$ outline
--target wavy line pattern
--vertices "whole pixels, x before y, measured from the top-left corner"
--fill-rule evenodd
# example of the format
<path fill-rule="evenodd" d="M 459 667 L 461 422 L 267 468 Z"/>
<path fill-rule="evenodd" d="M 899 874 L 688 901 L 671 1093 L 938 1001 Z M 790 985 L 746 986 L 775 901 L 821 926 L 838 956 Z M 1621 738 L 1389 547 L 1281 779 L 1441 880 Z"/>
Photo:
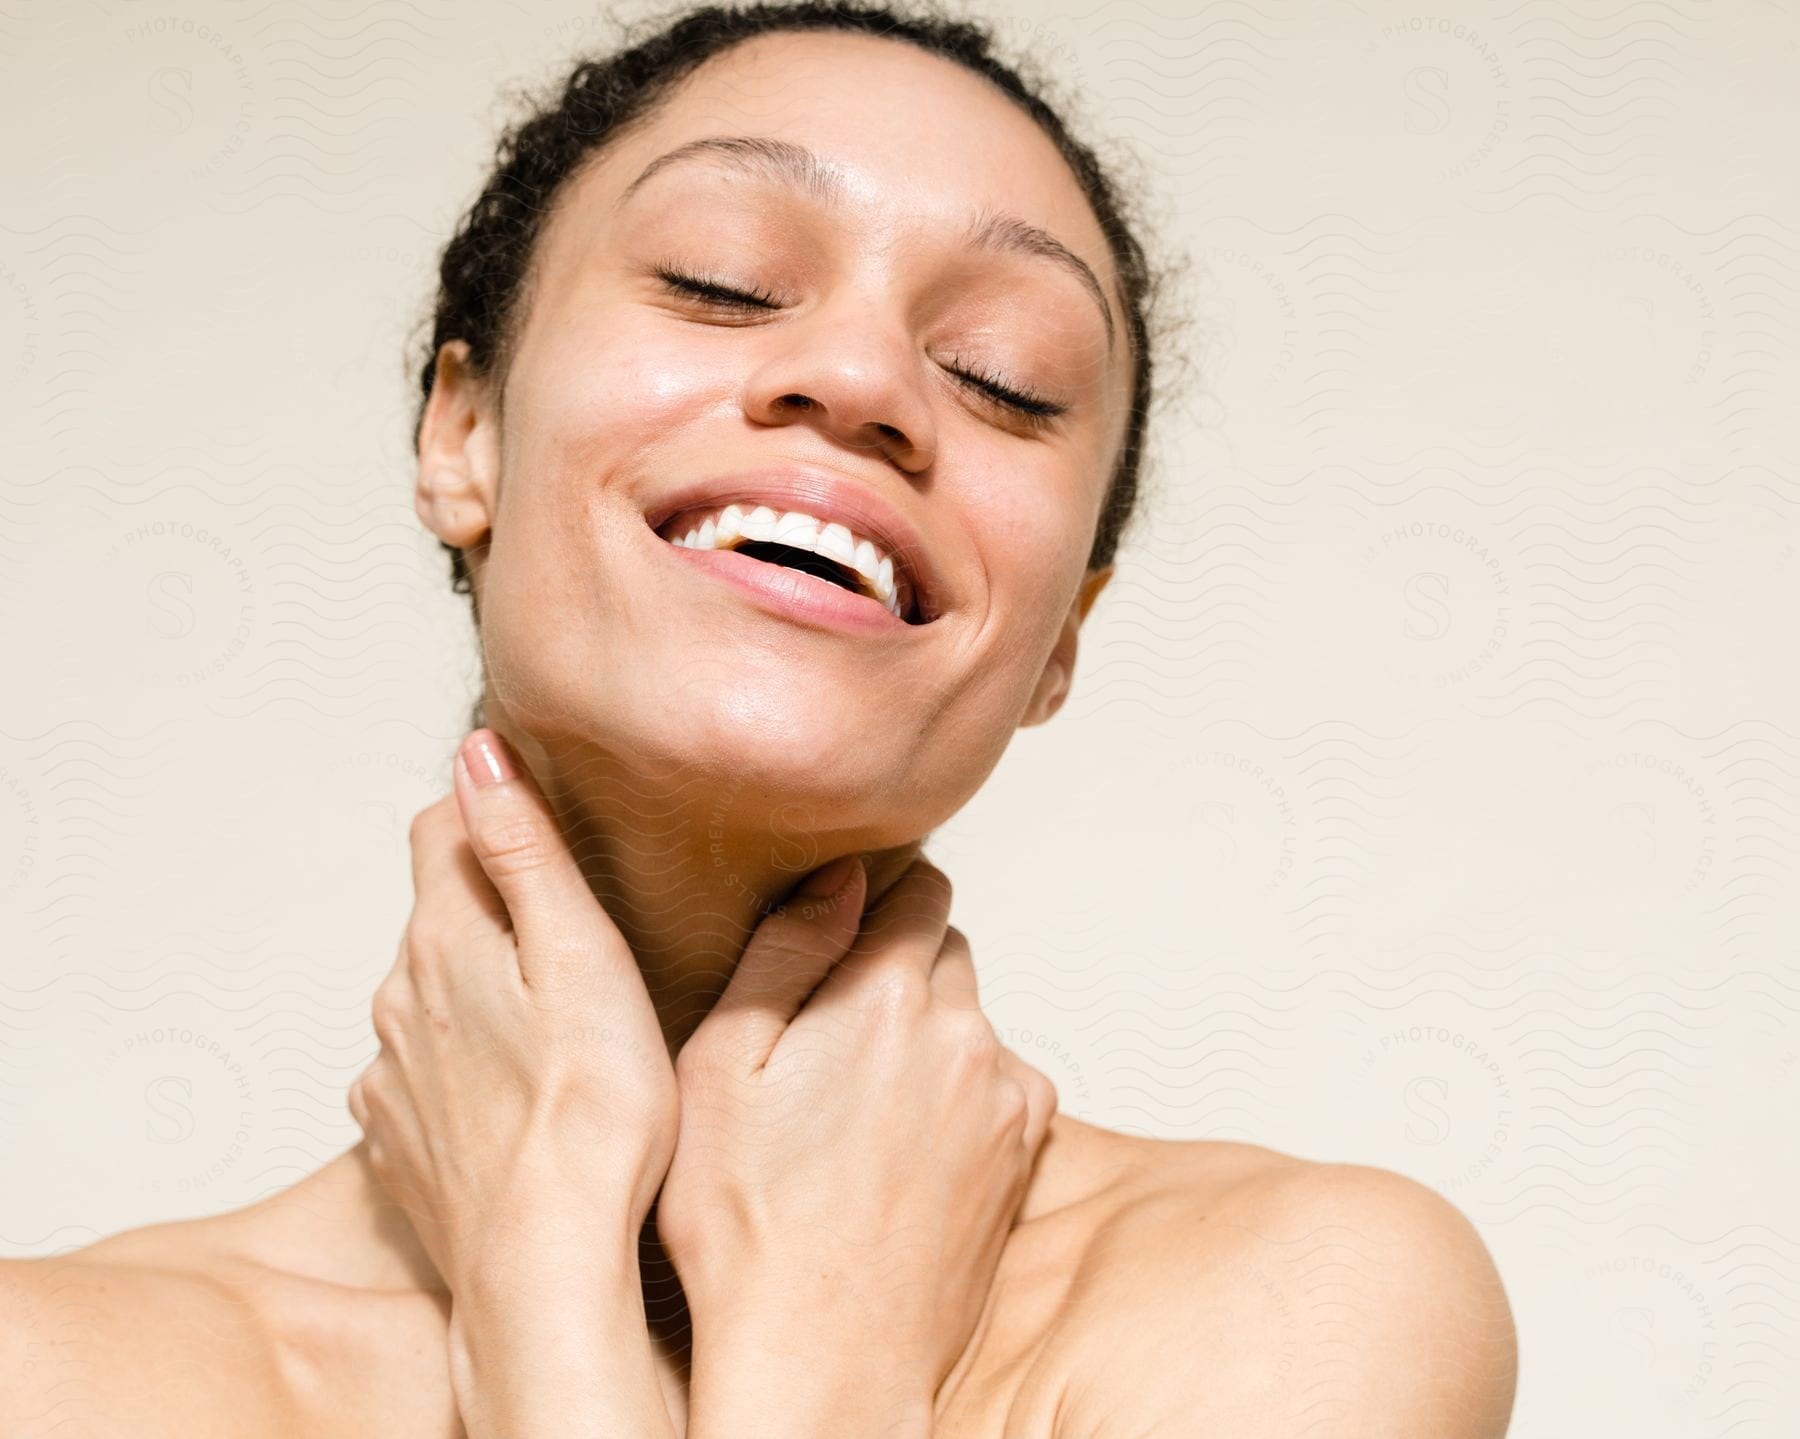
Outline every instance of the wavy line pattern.
<path fill-rule="evenodd" d="M 984 8 L 1004 52 L 1035 57 L 1118 176 L 1169 289 L 1140 512 L 1080 640 L 1071 695 L 1053 722 L 1018 734 L 976 795 L 929 836 L 978 964 L 982 1005 L 1008 1044 L 1054 1080 L 1063 1112 L 1138 1137 L 1243 1144 L 1405 1174 L 1445 1196 L 1475 1224 L 1502 1271 L 1526 1355 L 1512 1434 L 1789 1439 L 1800 1420 L 1800 1154 L 1790 1137 L 1800 1098 L 1800 426 L 1800 200 L 1793 183 L 1800 14 L 1771 0 L 1535 0 L 997 4 Z M 511 87 L 548 84 L 645 6 L 454 6 L 442 0 L 210 0 L 178 9 L 0 0 L 0 114 L 19 138 L 0 200 L 0 595 L 9 618 L 0 757 L 0 1253 L 57 1256 L 128 1227 L 239 1208 L 312 1173 L 356 1138 L 344 1091 L 377 1050 L 367 1013 L 411 906 L 409 821 L 442 794 L 483 670 L 467 607 L 414 507 L 418 348 L 442 248 L 483 178 Z M 772 864 L 801 871 L 861 793 L 769 806 L 782 744 L 862 746 L 814 726 L 830 697 L 738 643 L 737 601 L 719 599 L 717 635 L 658 692 L 653 750 L 691 716 L 760 741 L 731 772 L 690 759 L 606 777 L 615 843 L 669 878 L 643 901 L 647 927 L 695 909 L 675 858 L 695 833 L 764 824 Z M 1288 1225 L 1276 1214 L 1241 1251 L 1243 1289 L 1294 1432 L 1341 1428 L 1360 1311 L 1407 1239 L 1375 1225 Z M 575 673 L 614 534 L 579 504 L 537 533 L 512 621 Z M 967 653 L 928 681 L 903 665 L 869 668 L 870 713 L 921 715 L 919 750 L 985 754 L 960 705 L 1017 688 L 1016 655 L 973 624 Z M 947 474 L 978 432 L 992 477 L 1029 473 L 1059 442 L 962 429 L 961 410 L 940 416 Z M 698 917 L 718 955 L 669 1006 L 692 1019 L 743 937 L 737 912 L 710 900 Z M 580 401 L 628 425 L 656 372 L 633 357 Z M 962 534 L 960 554 L 1005 578 L 1011 537 Z M 953 484 L 911 497 L 935 526 L 962 524 Z M 619 644 L 648 643 L 662 613 L 624 626 Z"/>

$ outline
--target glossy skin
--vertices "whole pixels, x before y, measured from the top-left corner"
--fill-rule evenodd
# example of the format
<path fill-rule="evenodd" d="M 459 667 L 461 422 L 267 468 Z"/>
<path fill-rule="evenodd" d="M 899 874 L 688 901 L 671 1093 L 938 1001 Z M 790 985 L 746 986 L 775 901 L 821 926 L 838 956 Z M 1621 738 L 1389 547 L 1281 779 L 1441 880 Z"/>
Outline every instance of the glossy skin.
<path fill-rule="evenodd" d="M 502 395 L 446 354 L 421 441 L 418 512 L 435 534 L 471 549 L 489 683 L 488 714 L 542 784 L 589 888 L 635 957 L 671 1056 L 716 1001 L 766 906 L 837 854 L 868 853 L 872 895 L 893 889 L 928 833 L 975 793 L 1018 726 L 1048 720 L 1067 695 L 1080 623 L 1106 579 L 1083 566 L 1122 430 L 1130 372 L 1082 285 L 1040 260 L 959 254 L 944 241 L 975 205 L 1018 213 L 1086 260 L 1119 313 L 1105 242 L 1071 174 L 1030 121 L 975 76 L 891 41 L 812 35 L 764 37 L 704 65 L 668 106 L 573 183 L 540 240 L 528 317 Z M 1314 1164 L 1245 1145 L 1137 1140 L 1055 1116 L 976 1325 L 936 1396 L 936 1436 L 1290 1435 L 1303 1420 L 1332 1435 L 1500 1436 L 1511 1408 L 1515 1346 L 1504 1293 L 1480 1240 L 1454 1208 L 1410 1181 L 1363 1167 Z M 22 1434 L 457 1434 L 446 1340 L 451 1307 L 435 1260 L 384 1192 L 361 1144 L 287 1192 L 226 1216 L 130 1232 L 55 1261 L 0 1266 L 0 1428 Z M 672 556 L 644 518 L 687 484 L 748 467 L 793 461 L 903 513 L 940 578 L 941 614 L 927 626 L 867 634 L 797 622 Z M 769 136 L 812 148 L 842 169 L 846 198 L 828 211 L 786 189 L 703 166 L 670 166 L 617 209 L 625 188 L 654 157 L 716 134 Z M 657 1312 L 668 1274 L 645 1272 L 656 1376 L 677 1434 L 687 1423 L 680 1313 Z M 947 369 L 967 361 L 1069 406 L 1050 427 L 1036 430 Z M 653 271 L 666 261 L 778 297 L 779 311 L 727 311 L 672 290 Z"/>
<path fill-rule="evenodd" d="M 1112 572 L 1084 568 L 1123 432 L 1131 384 L 1130 357 L 1085 285 L 1043 257 L 964 250 L 950 241 L 975 211 L 1014 213 L 1054 236 L 1098 277 L 1118 331 L 1124 324 L 1104 238 L 1072 174 L 1035 126 L 981 79 L 903 44 L 855 36 L 778 35 L 743 44 L 703 66 L 645 128 L 620 139 L 572 181 L 537 242 L 526 313 L 504 384 L 472 376 L 457 343 L 446 347 L 421 435 L 418 510 L 435 534 L 465 549 L 479 599 L 489 722 L 517 747 L 554 804 L 600 900 L 640 957 L 673 1048 L 710 1004 L 761 910 L 806 871 L 845 853 L 869 853 L 876 894 L 908 865 L 921 837 L 958 810 L 986 778 L 1017 728 L 1051 718 L 1069 691 L 1080 623 Z M 780 615 L 682 557 L 649 523 L 701 483 L 768 466 L 799 466 L 827 499 L 896 512 L 919 538 L 917 562 L 936 576 L 932 623 L 851 634 Z M 696 140 L 747 135 L 811 150 L 838 174 L 842 195 L 829 207 L 804 190 L 703 160 L 646 167 Z M 957 373 L 965 370 L 1052 398 L 1065 412 L 1040 427 Z M 773 298 L 775 310 L 728 306 L 669 284 L 667 270 Z M 658 827 L 619 822 L 622 807 L 666 817 Z"/>
<path fill-rule="evenodd" d="M 1506 1297 L 1478 1236 L 1448 1204 L 1409 1181 L 1375 1169 L 1307 1163 L 1248 1145 L 1138 1140 L 1058 1116 L 1000 1264 L 982 1323 L 939 1395 L 936 1439 L 1175 1439 L 1210 1433 L 1284 1439 L 1312 1424 L 1334 1436 L 1496 1439 L 1507 1431 L 1517 1357 Z M 58 1260 L 0 1263 L 0 1417 L 23 1439 L 132 1435 L 145 1439 L 317 1439 L 363 1435 L 458 1436 L 447 1358 L 448 1299 L 420 1278 L 414 1241 L 379 1194 L 360 1147 L 279 1196 L 224 1216 L 130 1231 Z M 685 1409 L 679 1364 L 658 1365 L 677 1432 Z"/>
<path fill-rule="evenodd" d="M 923 859 L 865 911 L 866 879 L 855 861 L 834 862 L 759 926 L 721 998 L 670 1065 L 634 956 L 591 894 L 543 799 L 494 734 L 478 730 L 462 748 L 453 799 L 430 807 L 413 826 L 416 902 L 396 964 L 374 999 L 381 1052 L 348 1096 L 384 1188 L 403 1205 L 453 1299 L 449 1340 L 457 1405 L 471 1436 L 671 1435 L 644 1304 L 639 1237 L 654 1199 L 654 1235 L 678 1273 L 692 1341 L 686 1433 L 702 1436 L 928 1434 L 934 1395 L 971 1336 L 1056 1103 L 1052 1085 L 1002 1045 L 981 1009 L 968 944 L 949 923 L 950 885 Z"/>

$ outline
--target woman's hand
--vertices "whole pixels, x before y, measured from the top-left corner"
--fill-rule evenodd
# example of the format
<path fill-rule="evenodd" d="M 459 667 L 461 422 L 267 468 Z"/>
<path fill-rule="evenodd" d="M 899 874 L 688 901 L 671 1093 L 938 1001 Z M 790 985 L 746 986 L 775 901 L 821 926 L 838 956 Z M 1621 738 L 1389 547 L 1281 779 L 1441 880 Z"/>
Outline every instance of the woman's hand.
<path fill-rule="evenodd" d="M 457 758 L 454 793 L 421 812 L 412 828 L 415 903 L 395 965 L 374 996 L 372 1021 L 383 1050 L 350 1091 L 350 1107 L 369 1138 L 371 1161 L 392 1195 L 407 1207 L 428 1251 L 454 1293 L 495 1266 L 540 1263 L 550 1272 L 599 1240 L 636 1249 L 637 1234 L 673 1153 L 679 1102 L 674 1072 L 655 1011 L 629 947 L 588 888 L 537 785 L 514 772 L 498 737 L 483 729 L 475 735 L 509 772 L 501 779 L 487 759 L 472 774 L 462 751 Z"/>
<path fill-rule="evenodd" d="M 831 867 L 758 928 L 720 1001 L 679 1053 L 681 1120 L 677 1149 L 657 1207 L 658 1231 L 686 1291 L 695 1331 L 694 1418 L 704 1431 L 719 1415 L 758 1413 L 752 1387 L 813 1395 L 819 1408 L 870 1415 L 874 1407 L 929 1422 L 933 1396 L 971 1336 L 1057 1102 L 1052 1081 L 1004 1048 L 980 1008 L 967 940 L 947 922 L 952 889 L 942 872 L 921 858 L 863 918 L 865 871 L 851 858 Z M 777 1375 L 775 1354 L 799 1361 Z"/>
<path fill-rule="evenodd" d="M 679 1093 L 660 1025 L 629 946 L 594 898 L 536 784 L 516 769 L 498 735 L 478 729 L 457 757 L 454 794 L 422 811 L 411 829 L 416 901 L 394 968 L 375 994 L 372 1017 L 383 1050 L 350 1090 L 349 1107 L 367 1136 L 371 1163 L 391 1196 L 403 1206 L 452 1294 L 451 1374 L 469 1434 L 668 1433 L 668 1419 L 651 1361 L 638 1268 L 638 1234 L 673 1153 Z"/>

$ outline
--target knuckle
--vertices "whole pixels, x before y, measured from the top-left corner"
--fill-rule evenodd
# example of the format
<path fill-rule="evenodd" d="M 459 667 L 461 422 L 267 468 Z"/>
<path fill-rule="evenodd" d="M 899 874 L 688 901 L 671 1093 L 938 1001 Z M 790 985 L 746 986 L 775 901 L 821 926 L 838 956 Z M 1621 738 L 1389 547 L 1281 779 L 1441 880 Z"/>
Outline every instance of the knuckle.
<path fill-rule="evenodd" d="M 457 954 L 466 952 L 470 943 L 466 906 L 415 906 L 407 924 L 405 942 L 407 973 L 414 981 L 442 974 Z"/>
<path fill-rule="evenodd" d="M 785 971 L 791 967 L 804 966 L 809 969 L 816 967 L 817 958 L 827 947 L 824 937 L 814 925 L 792 915 L 777 915 L 765 920 L 750 943 L 756 952 L 758 972 L 768 970 L 778 979 L 785 977 Z"/>
<path fill-rule="evenodd" d="M 704 1237 L 705 1230 L 700 1218 L 700 1210 L 704 1207 L 693 1200 L 687 1187 L 666 1185 L 657 1205 L 656 1228 L 658 1237 L 670 1251 L 680 1254 L 693 1252 Z"/>
<path fill-rule="evenodd" d="M 438 947 L 430 912 L 422 907 L 416 907 L 406 923 L 403 945 L 406 972 L 415 975 L 430 969 Z"/>
<path fill-rule="evenodd" d="M 454 811 L 455 797 L 453 792 L 427 806 L 416 814 L 409 825 L 409 842 L 414 849 L 434 842 L 446 832 L 448 820 Z"/>
<path fill-rule="evenodd" d="M 1004 1052 L 997 1033 L 985 1014 L 979 1009 L 955 1008 L 946 1011 L 948 1020 L 955 1028 L 960 1045 L 974 1055 L 999 1061 Z"/>
<path fill-rule="evenodd" d="M 371 1021 L 376 1036 L 385 1046 L 393 1047 L 403 1035 L 409 1014 L 409 1004 L 398 986 L 385 983 L 376 991 L 371 1003 Z"/>
<path fill-rule="evenodd" d="M 947 883 L 947 874 L 925 854 L 919 853 L 914 858 L 909 866 L 910 871 L 924 881 L 931 882 Z"/>
<path fill-rule="evenodd" d="M 396 997 L 396 1006 L 403 1006 L 411 1001 L 415 994 L 429 994 L 442 992 L 443 985 L 438 981 L 442 971 L 438 959 L 438 950 L 433 945 L 416 945 L 409 947 L 404 976 L 407 982 L 407 991 Z"/>
<path fill-rule="evenodd" d="M 1017 1075 L 1001 1075 L 996 1092 L 996 1103 L 1000 1124 L 1006 1132 L 1023 1131 L 1029 1119 L 1030 1106 L 1025 1084 Z"/>
<path fill-rule="evenodd" d="M 490 873 L 504 876 L 526 873 L 543 867 L 551 855 L 545 828 L 531 816 L 509 816 L 478 825 L 470 837 L 479 859 Z"/>
<path fill-rule="evenodd" d="M 678 1085 L 691 1088 L 694 1084 L 703 1080 L 709 1075 L 713 1059 L 709 1038 L 696 1034 L 680 1047 L 676 1055 L 673 1066 Z"/>
<path fill-rule="evenodd" d="M 372 1123 L 375 1113 L 383 1098 L 381 1081 L 382 1059 L 379 1054 L 352 1087 L 353 1096 L 361 1111 L 360 1117 L 366 1129 Z"/>
<path fill-rule="evenodd" d="M 868 1009 L 882 1020 L 908 1020 L 920 1013 L 928 1004 L 930 997 L 929 984 L 913 965 L 898 963 L 881 965 L 870 971 L 867 981 Z"/>
<path fill-rule="evenodd" d="M 979 1010 L 954 1008 L 946 1011 L 946 1021 L 950 1026 L 951 1041 L 956 1063 L 960 1072 L 967 1075 L 978 1075 L 992 1072 L 998 1068 L 1001 1057 L 1001 1046 L 991 1024 Z"/>
<path fill-rule="evenodd" d="M 677 1051 L 674 1066 L 678 1090 L 693 1095 L 716 1097 L 741 1088 L 745 1076 L 752 1074 L 767 1057 L 767 1046 L 751 1031 L 727 1021 L 719 1024 L 706 1024 Z"/>
<path fill-rule="evenodd" d="M 599 951 L 581 935 L 556 933 L 537 939 L 530 949 L 532 1000 L 543 1013 L 565 1015 L 604 1009 L 619 996 L 604 974 Z"/>
<path fill-rule="evenodd" d="M 928 859 L 921 856 L 914 863 L 912 868 L 921 886 L 932 900 L 947 909 L 953 897 L 953 886 L 948 875 Z"/>
<path fill-rule="evenodd" d="M 945 1006 L 967 1011 L 980 1011 L 980 983 L 966 938 L 952 926 L 947 932 L 933 967 L 934 989 Z"/>

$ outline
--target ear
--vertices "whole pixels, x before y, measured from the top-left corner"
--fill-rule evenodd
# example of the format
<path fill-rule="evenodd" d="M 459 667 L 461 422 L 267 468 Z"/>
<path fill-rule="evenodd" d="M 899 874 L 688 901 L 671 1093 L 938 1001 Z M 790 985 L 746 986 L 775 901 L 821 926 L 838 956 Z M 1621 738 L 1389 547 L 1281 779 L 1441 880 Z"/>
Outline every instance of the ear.
<path fill-rule="evenodd" d="M 468 367 L 468 344 L 457 339 L 444 344 L 438 353 L 432 389 L 420 430 L 415 508 L 427 528 L 441 539 L 464 550 L 479 543 L 490 530 L 496 506 L 499 462 L 498 423 L 486 384 Z"/>
<path fill-rule="evenodd" d="M 1086 574 L 1020 722 L 1020 727 L 1034 726 L 1048 721 L 1061 707 L 1071 687 L 1077 651 L 1078 631 L 1093 603 L 1113 575 L 1115 566 L 1109 565 Z"/>

